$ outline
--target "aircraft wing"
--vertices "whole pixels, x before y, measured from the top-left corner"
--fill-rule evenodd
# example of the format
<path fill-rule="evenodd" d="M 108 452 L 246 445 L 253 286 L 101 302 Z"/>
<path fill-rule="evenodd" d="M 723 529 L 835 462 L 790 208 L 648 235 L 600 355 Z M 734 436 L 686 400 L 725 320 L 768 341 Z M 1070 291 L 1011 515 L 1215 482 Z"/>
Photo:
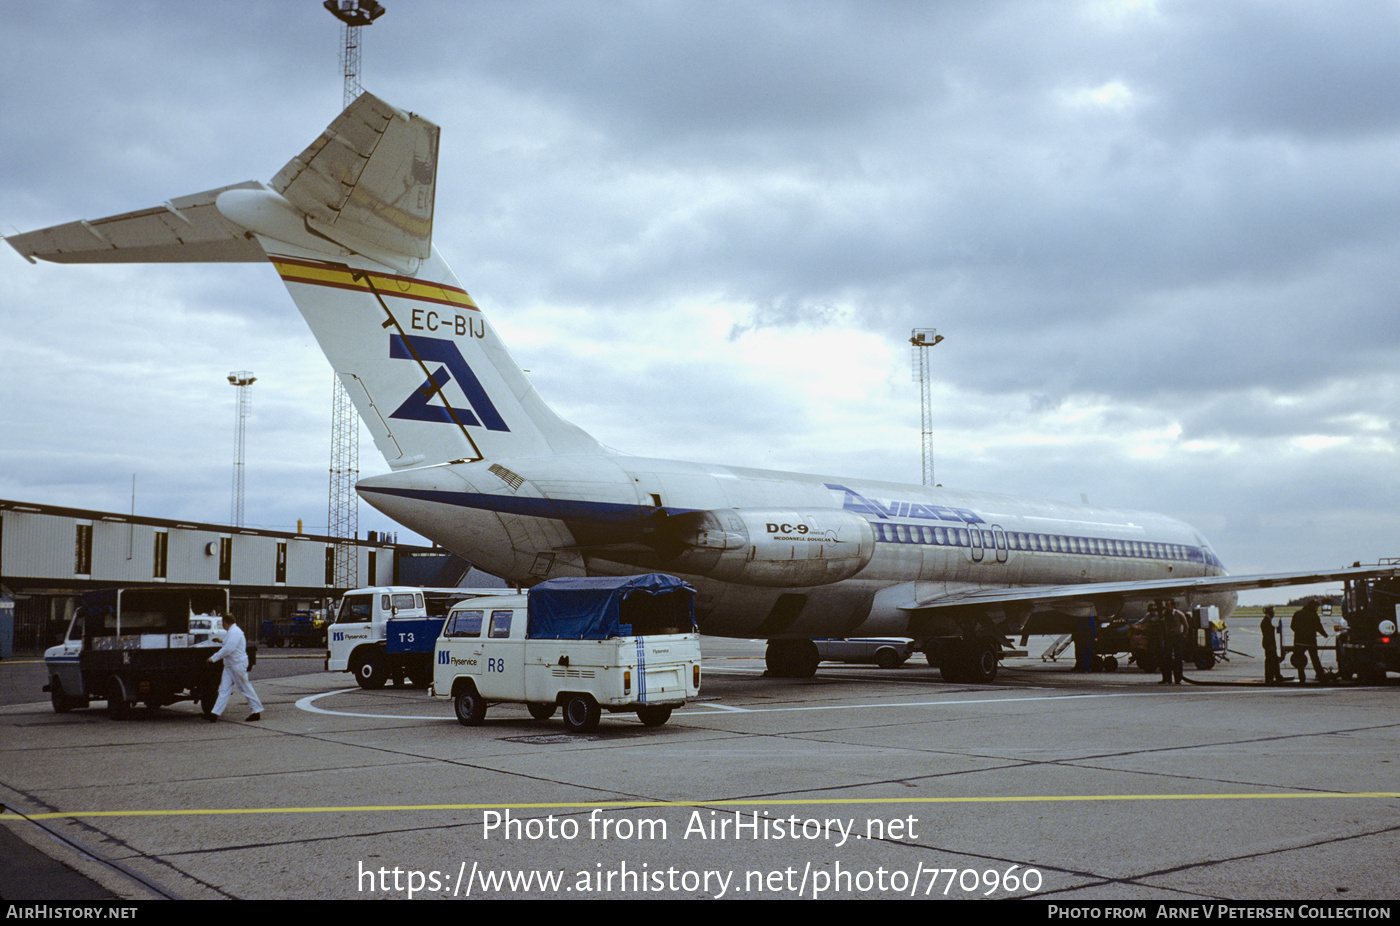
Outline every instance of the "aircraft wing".
<path fill-rule="evenodd" d="M 229 189 L 264 189 L 263 184 L 251 181 L 170 200 L 159 206 L 96 220 L 81 220 L 8 237 L 4 239 L 32 264 L 36 258 L 59 263 L 227 262 L 265 262 L 265 252 L 246 230 L 223 217 L 215 206 L 217 195 Z"/>
<path fill-rule="evenodd" d="M 1089 610 L 1101 614 L 1115 613 L 1125 602 L 1179 598 L 1188 601 L 1207 594 L 1321 583 L 1351 579 L 1400 576 L 1400 566 L 1367 566 L 1324 571 L 1202 577 L 1143 581 L 1105 582 L 1050 586 L 990 587 L 963 590 L 911 602 L 901 608 L 914 615 L 931 616 L 945 610 L 999 610 L 1011 613 L 1028 614 L 1036 610 L 1076 611 Z"/>

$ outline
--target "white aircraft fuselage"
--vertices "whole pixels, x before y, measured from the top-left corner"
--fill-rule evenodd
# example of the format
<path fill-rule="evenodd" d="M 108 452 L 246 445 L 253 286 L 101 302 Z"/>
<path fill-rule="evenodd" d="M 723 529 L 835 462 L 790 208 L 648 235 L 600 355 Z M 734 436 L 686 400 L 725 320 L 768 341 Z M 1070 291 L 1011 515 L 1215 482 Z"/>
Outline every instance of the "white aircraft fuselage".
<path fill-rule="evenodd" d="M 621 574 L 661 570 L 686 576 L 698 589 L 697 616 L 705 633 L 743 637 L 920 636 L 919 608 L 976 589 L 1181 579 L 1223 575 L 1224 567 L 1200 533 L 1182 521 L 1160 515 L 881 482 L 614 455 L 588 454 L 442 464 L 360 480 L 359 494 L 374 507 L 492 573 L 523 583 L 561 574 Z M 1234 606 L 1234 592 L 1197 595 L 1194 604 L 1214 604 L 1227 614 Z M 705 524 L 729 514 L 736 522 L 719 531 Z"/>

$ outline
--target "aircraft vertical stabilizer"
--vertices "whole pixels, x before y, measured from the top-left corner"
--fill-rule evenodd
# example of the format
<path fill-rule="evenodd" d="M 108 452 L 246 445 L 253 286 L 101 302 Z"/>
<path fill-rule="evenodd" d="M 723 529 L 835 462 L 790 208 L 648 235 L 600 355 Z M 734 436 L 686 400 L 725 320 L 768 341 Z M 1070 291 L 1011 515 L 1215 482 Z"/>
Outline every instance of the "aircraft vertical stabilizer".
<path fill-rule="evenodd" d="M 268 185 L 249 182 L 167 202 L 159 207 L 105 219 L 70 223 L 6 239 L 25 257 L 68 262 L 271 260 L 389 464 L 396 468 L 461 460 L 602 451 L 594 439 L 557 416 L 543 401 L 432 244 L 439 128 L 421 117 L 400 111 L 366 92 L 342 112 L 312 145 L 286 165 Z"/>

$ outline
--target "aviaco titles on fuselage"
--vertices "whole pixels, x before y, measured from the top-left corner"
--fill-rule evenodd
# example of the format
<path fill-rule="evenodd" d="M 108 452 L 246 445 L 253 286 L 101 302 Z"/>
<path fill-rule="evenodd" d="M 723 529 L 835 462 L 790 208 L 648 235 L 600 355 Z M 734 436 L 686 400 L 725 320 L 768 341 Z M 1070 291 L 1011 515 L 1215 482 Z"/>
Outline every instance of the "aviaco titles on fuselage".
<path fill-rule="evenodd" d="M 392 472 L 360 481 L 361 497 L 396 520 L 502 578 L 528 584 L 552 577 L 665 571 L 685 577 L 698 589 L 696 613 L 705 634 L 769 638 L 769 667 L 778 674 L 809 675 L 817 667 L 813 637 L 912 636 L 949 678 L 978 682 L 994 678 L 1005 634 L 1067 630 L 1079 619 L 1139 615 L 1149 600 L 1173 597 L 1182 605 L 1210 604 L 1231 612 L 1237 589 L 1326 580 L 1352 571 L 1229 578 L 1204 537 L 1189 525 L 1167 516 L 853 479 L 631 457 L 609 451 L 547 406 L 432 244 L 439 128 L 365 93 L 268 183 L 247 182 L 175 199 L 157 207 L 97 220 L 74 222 L 7 238 L 23 256 L 60 262 L 271 261 L 350 395 Z"/>

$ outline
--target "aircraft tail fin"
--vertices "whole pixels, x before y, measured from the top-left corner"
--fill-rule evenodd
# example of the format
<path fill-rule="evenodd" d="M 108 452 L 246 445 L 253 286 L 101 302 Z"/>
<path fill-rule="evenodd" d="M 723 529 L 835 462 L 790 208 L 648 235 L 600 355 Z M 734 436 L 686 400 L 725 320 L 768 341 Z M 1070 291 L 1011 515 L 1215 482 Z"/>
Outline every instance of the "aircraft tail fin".
<path fill-rule="evenodd" d="M 342 112 L 312 145 L 280 171 L 269 186 L 305 215 L 307 227 L 364 254 L 385 253 L 420 259 L 430 257 L 440 128 L 420 117 L 400 111 L 366 92 Z"/>
<path fill-rule="evenodd" d="M 421 117 L 400 111 L 366 92 L 340 114 L 312 145 L 286 165 L 268 185 L 250 182 L 168 202 L 161 207 L 95 221 L 71 223 L 6 239 L 25 257 L 68 262 L 271 260 L 386 459 L 395 468 L 459 460 L 602 451 L 595 440 L 551 411 L 432 245 L 439 128 Z"/>
<path fill-rule="evenodd" d="M 269 253 L 273 263 L 390 466 L 394 469 L 441 462 L 569 453 L 598 453 L 602 448 L 582 430 L 562 419 L 546 404 L 500 340 L 487 319 L 436 252 L 412 274 L 389 273 L 362 260 L 330 261 L 287 248 Z"/>

